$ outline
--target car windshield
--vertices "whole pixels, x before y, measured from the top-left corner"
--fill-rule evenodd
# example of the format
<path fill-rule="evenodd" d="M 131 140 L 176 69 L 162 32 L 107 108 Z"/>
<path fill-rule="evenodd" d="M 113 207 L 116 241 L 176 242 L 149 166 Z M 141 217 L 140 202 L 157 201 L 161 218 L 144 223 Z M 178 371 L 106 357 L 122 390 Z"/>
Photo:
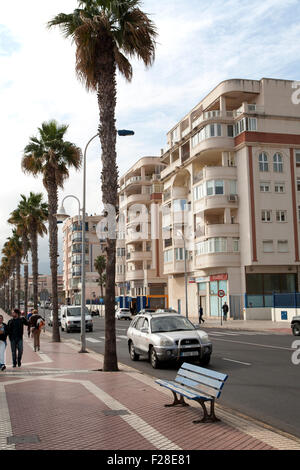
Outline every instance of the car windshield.
<path fill-rule="evenodd" d="M 67 309 L 67 315 L 68 317 L 73 316 L 81 316 L 81 307 L 73 307 L 75 308 Z M 85 315 L 89 315 L 89 311 L 86 307 L 85 311 Z"/>
<path fill-rule="evenodd" d="M 121 312 L 125 313 L 129 312 L 129 309 L 121 309 Z"/>
<path fill-rule="evenodd" d="M 177 331 L 186 331 L 195 330 L 194 325 L 187 319 L 183 317 L 179 316 L 170 316 L 164 317 L 153 318 L 151 322 L 151 327 L 152 333 L 157 333 Z"/>

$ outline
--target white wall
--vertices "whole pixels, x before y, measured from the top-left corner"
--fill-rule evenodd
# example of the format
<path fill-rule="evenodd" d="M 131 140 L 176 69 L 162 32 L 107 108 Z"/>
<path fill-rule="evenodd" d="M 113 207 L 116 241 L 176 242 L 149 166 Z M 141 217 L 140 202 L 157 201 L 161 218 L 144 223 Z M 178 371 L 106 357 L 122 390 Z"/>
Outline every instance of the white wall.
<path fill-rule="evenodd" d="M 244 319 L 247 320 L 272 320 L 272 309 L 270 308 L 246 308 L 248 309 L 244 309 Z"/>
<path fill-rule="evenodd" d="M 294 316 L 299 315 L 300 315 L 300 309 L 294 308 L 272 308 L 272 319 L 273 321 L 282 322 L 289 324 Z M 287 312 L 288 316 L 288 319 L 286 320 L 282 320 L 281 317 L 281 312 Z"/>

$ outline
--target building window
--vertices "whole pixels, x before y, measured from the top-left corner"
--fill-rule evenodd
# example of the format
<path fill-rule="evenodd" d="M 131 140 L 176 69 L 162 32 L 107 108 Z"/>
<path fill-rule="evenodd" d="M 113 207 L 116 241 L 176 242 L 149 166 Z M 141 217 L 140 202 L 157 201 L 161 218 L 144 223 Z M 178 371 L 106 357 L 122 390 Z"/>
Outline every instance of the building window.
<path fill-rule="evenodd" d="M 202 141 L 212 137 L 221 137 L 222 135 L 222 128 L 221 124 L 212 124 L 204 127 L 197 133 L 193 136 L 192 141 L 192 147 L 196 146 Z"/>
<path fill-rule="evenodd" d="M 187 201 L 184 199 L 177 199 L 179 200 L 174 200 L 173 205 L 173 211 L 176 212 L 181 212 L 187 210 Z"/>
<path fill-rule="evenodd" d="M 173 250 L 168 250 L 164 252 L 164 261 L 165 263 L 169 263 L 173 261 Z"/>
<path fill-rule="evenodd" d="M 269 240 L 270 241 L 263 241 L 263 252 L 266 253 L 273 253 L 273 241 Z"/>
<path fill-rule="evenodd" d="M 279 222 L 286 222 L 287 220 L 287 211 L 283 211 L 279 210 L 281 211 L 276 211 L 276 221 Z"/>
<path fill-rule="evenodd" d="M 260 192 L 270 192 L 270 183 L 261 182 L 260 185 Z"/>
<path fill-rule="evenodd" d="M 288 241 L 286 240 L 282 241 L 278 241 L 278 252 L 281 253 L 287 253 L 288 251 Z"/>
<path fill-rule="evenodd" d="M 230 195 L 236 195 L 238 194 L 237 189 L 237 181 L 235 180 L 231 180 L 229 181 L 230 187 Z"/>
<path fill-rule="evenodd" d="M 227 239 L 225 238 L 211 238 L 211 239 L 201 242 L 196 245 L 196 254 L 199 255 L 205 254 L 218 253 L 227 252 Z"/>
<path fill-rule="evenodd" d="M 176 261 L 184 261 L 184 249 L 182 248 L 176 248 L 175 251 L 175 257 Z M 189 255 L 187 251 L 186 252 L 186 257 L 187 261 L 189 259 Z"/>
<path fill-rule="evenodd" d="M 240 250 L 240 239 L 238 238 L 233 238 L 233 252 L 239 252 Z"/>
<path fill-rule="evenodd" d="M 296 165 L 296 167 L 300 167 L 300 153 L 299 151 L 295 153 Z"/>
<path fill-rule="evenodd" d="M 271 222 L 272 220 L 272 216 L 271 218 L 272 211 L 270 210 L 262 210 L 261 217 L 262 222 Z"/>
<path fill-rule="evenodd" d="M 234 132 L 233 125 L 228 125 L 227 128 L 227 135 L 228 137 L 232 137 L 234 136 Z"/>
<path fill-rule="evenodd" d="M 257 129 L 257 119 L 255 118 L 243 118 L 235 124 L 234 129 L 234 136 L 236 136 L 240 134 L 245 131 L 256 131 Z"/>
<path fill-rule="evenodd" d="M 267 154 L 264 152 L 259 155 L 259 171 L 262 172 L 267 172 L 269 171 L 268 158 Z"/>
<path fill-rule="evenodd" d="M 275 193 L 285 193 L 285 183 L 275 183 Z"/>
<path fill-rule="evenodd" d="M 281 155 L 282 154 L 276 153 L 273 158 L 273 164 L 274 172 L 278 172 L 282 173 L 283 171 L 283 159 Z"/>

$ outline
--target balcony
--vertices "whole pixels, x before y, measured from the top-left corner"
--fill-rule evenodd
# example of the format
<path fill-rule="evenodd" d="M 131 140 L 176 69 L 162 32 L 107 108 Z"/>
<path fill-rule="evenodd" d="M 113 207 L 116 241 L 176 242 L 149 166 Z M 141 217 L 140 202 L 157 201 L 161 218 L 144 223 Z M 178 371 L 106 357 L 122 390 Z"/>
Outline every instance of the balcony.
<path fill-rule="evenodd" d="M 144 270 L 136 270 L 132 271 L 128 271 L 126 274 L 126 279 L 127 281 L 142 280 L 144 279 Z"/>
<path fill-rule="evenodd" d="M 137 194 L 133 194 L 127 197 L 122 204 L 122 206 L 126 205 L 127 206 L 134 204 L 145 204 L 149 202 L 150 202 L 151 196 L 150 198 L 150 193 L 141 193 Z"/>
<path fill-rule="evenodd" d="M 196 213 L 207 210 L 211 209 L 226 208 L 228 207 L 233 208 L 237 208 L 239 203 L 238 202 L 238 197 L 234 195 L 230 196 L 231 195 L 217 195 L 213 196 L 205 196 L 200 200 L 194 202 L 194 213 Z"/>
<path fill-rule="evenodd" d="M 246 114 L 264 114 L 265 112 L 265 108 L 262 106 L 258 106 L 255 104 L 253 104 L 243 103 L 241 107 L 236 110 L 233 111 L 233 114 L 234 118 L 239 118 L 241 115 Z"/>
<path fill-rule="evenodd" d="M 199 255 L 196 255 L 195 260 L 195 269 L 203 269 L 221 267 L 231 267 L 240 266 L 240 253 L 232 252 L 227 252 L 223 253 L 215 253 Z"/>
<path fill-rule="evenodd" d="M 175 171 L 176 169 L 177 168 L 181 166 L 181 163 L 179 159 L 178 159 L 172 163 L 164 169 L 161 173 L 161 178 L 163 179 L 165 178 Z"/>
<path fill-rule="evenodd" d="M 196 237 L 200 238 L 203 237 L 211 238 L 228 237 L 238 237 L 239 235 L 239 224 L 212 224 L 210 225 L 208 224 L 196 231 Z"/>
<path fill-rule="evenodd" d="M 192 123 L 192 127 L 193 129 L 197 127 L 200 124 L 207 121 L 218 118 L 219 119 L 232 120 L 234 116 L 234 115 L 233 111 L 225 111 L 221 112 L 220 110 L 213 110 L 211 111 L 205 112 Z"/>
<path fill-rule="evenodd" d="M 127 254 L 126 260 L 131 262 L 135 262 L 147 260 L 151 260 L 152 258 L 152 252 L 150 251 L 132 251 L 128 253 Z"/>

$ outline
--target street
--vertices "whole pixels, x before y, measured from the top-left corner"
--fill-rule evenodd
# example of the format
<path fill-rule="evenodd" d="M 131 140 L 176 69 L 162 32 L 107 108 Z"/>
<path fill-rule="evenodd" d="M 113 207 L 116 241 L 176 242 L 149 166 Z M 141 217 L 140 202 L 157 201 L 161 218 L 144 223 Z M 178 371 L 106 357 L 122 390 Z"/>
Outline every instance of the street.
<path fill-rule="evenodd" d="M 229 378 L 222 393 L 220 404 L 260 420 L 279 429 L 300 437 L 300 413 L 298 404 L 300 384 L 299 366 L 293 365 L 291 360 L 292 352 L 292 344 L 295 338 L 291 335 L 231 330 L 204 328 L 211 338 L 213 345 L 213 356 L 209 367 L 228 374 Z M 164 364 L 157 370 L 153 369 L 145 357 L 136 362 L 131 361 L 128 352 L 126 332 L 130 321 L 116 321 L 118 359 L 121 363 L 131 366 L 148 375 L 158 378 L 174 379 L 178 368 L 178 364 Z M 104 318 L 94 317 L 94 333 L 87 333 L 87 347 L 92 350 L 101 354 L 104 353 Z M 62 338 L 80 340 L 80 333 L 62 333 Z M 46 311 L 46 319 L 50 312 Z M 51 330 L 47 324 L 47 331 Z"/>

